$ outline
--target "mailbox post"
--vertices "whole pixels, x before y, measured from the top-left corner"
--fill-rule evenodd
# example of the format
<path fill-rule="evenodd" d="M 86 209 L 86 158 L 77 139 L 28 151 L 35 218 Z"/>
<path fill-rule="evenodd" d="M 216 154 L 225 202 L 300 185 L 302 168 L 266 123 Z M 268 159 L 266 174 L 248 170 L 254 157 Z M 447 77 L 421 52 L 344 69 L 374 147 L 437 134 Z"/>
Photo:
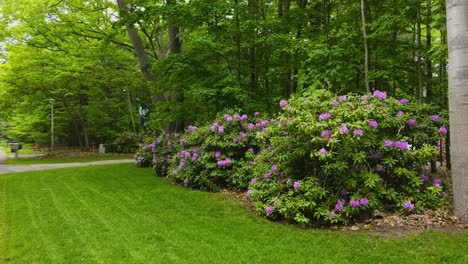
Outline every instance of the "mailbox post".
<path fill-rule="evenodd" d="M 51 104 L 51 152 L 55 151 L 54 150 L 54 107 L 55 99 L 49 99 L 49 100 Z"/>

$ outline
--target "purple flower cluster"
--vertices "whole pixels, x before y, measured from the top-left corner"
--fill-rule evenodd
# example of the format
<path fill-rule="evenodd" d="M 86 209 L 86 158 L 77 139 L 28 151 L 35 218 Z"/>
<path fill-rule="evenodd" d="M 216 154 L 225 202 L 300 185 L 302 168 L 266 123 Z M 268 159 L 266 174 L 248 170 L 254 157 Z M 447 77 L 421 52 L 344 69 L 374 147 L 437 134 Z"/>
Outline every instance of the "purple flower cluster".
<path fill-rule="evenodd" d="M 191 156 L 190 152 L 186 151 L 187 150 L 182 150 L 180 153 L 180 157 L 190 158 Z"/>
<path fill-rule="evenodd" d="M 437 187 L 440 187 L 442 183 L 442 181 L 440 179 L 436 178 L 434 179 L 433 180 L 433 185 Z"/>
<path fill-rule="evenodd" d="M 429 177 L 428 176 L 424 174 L 420 174 L 419 177 L 422 181 L 428 181 Z"/>
<path fill-rule="evenodd" d="M 449 132 L 448 131 L 445 127 L 442 127 L 438 129 L 438 132 L 443 135 L 445 135 Z"/>
<path fill-rule="evenodd" d="M 396 147 L 403 151 L 408 150 L 409 146 L 408 142 L 404 140 L 397 141 L 393 141 L 388 139 L 384 141 L 384 146 L 387 147 Z"/>
<path fill-rule="evenodd" d="M 232 116 L 228 115 L 229 114 L 224 114 L 224 117 L 225 121 L 229 123 L 233 121 L 233 120 Z"/>
<path fill-rule="evenodd" d="M 217 163 L 218 166 L 221 167 L 226 167 L 231 165 L 232 163 L 231 159 L 229 158 L 224 159 L 226 160 L 219 160 Z"/>
<path fill-rule="evenodd" d="M 376 90 L 375 92 L 374 90 L 373 96 L 377 97 L 378 99 L 383 100 L 387 98 L 387 93 L 383 91 Z"/>
<path fill-rule="evenodd" d="M 296 188 L 296 190 L 299 189 L 301 187 L 301 183 L 299 182 L 295 182 L 293 186 L 295 190 Z"/>
<path fill-rule="evenodd" d="M 349 202 L 349 205 L 354 208 L 361 206 L 367 206 L 368 204 L 368 198 L 364 197 L 358 200 L 351 199 Z"/>
<path fill-rule="evenodd" d="M 282 100 L 279 102 L 279 106 L 282 108 L 288 104 L 286 100 L 282 99 L 284 100 Z"/>
<path fill-rule="evenodd" d="M 196 130 L 198 128 L 196 126 L 190 125 L 187 127 L 187 131 L 192 132 Z"/>
<path fill-rule="evenodd" d="M 412 127 L 416 126 L 416 122 L 417 124 L 416 120 L 412 119 L 411 119 L 407 120 L 407 122 L 408 126 Z"/>
<path fill-rule="evenodd" d="M 319 154 L 322 155 L 327 155 L 328 151 L 324 148 L 322 148 L 319 150 Z"/>
<path fill-rule="evenodd" d="M 373 120 L 370 120 L 368 123 L 369 126 L 375 129 L 379 126 L 378 125 L 377 121 Z"/>
<path fill-rule="evenodd" d="M 442 118 L 438 115 L 432 115 L 429 117 L 431 121 L 435 122 L 439 122 Z"/>
<path fill-rule="evenodd" d="M 156 144 L 153 143 L 149 144 L 142 148 L 145 149 L 149 149 L 154 150 L 155 149 L 155 145 Z"/>
<path fill-rule="evenodd" d="M 405 202 L 403 204 L 403 209 L 409 212 L 414 210 L 414 205 L 411 201 L 407 200 L 405 200 Z"/>
<path fill-rule="evenodd" d="M 328 112 L 324 113 L 323 113 L 319 115 L 318 119 L 319 121 L 326 120 L 330 118 L 331 118 L 331 114 Z"/>
<path fill-rule="evenodd" d="M 347 134 L 349 133 L 349 130 L 346 125 L 343 124 L 339 129 L 342 133 Z"/>
<path fill-rule="evenodd" d="M 409 103 L 409 100 L 405 98 L 399 100 L 399 104 L 404 105 L 405 105 Z"/>
<path fill-rule="evenodd" d="M 271 171 L 274 172 L 278 171 L 277 170 L 277 165 L 273 164 L 271 167 Z"/>
<path fill-rule="evenodd" d="M 354 135 L 361 137 L 363 136 L 363 131 L 360 129 L 355 129 L 353 132 Z"/>
<path fill-rule="evenodd" d="M 327 130 L 322 131 L 321 133 L 321 137 L 329 137 L 331 135 L 331 131 L 327 129 Z"/>
<path fill-rule="evenodd" d="M 339 199 L 337 203 L 335 205 L 335 211 L 341 212 L 343 209 L 345 204 L 345 200 L 343 199 Z"/>

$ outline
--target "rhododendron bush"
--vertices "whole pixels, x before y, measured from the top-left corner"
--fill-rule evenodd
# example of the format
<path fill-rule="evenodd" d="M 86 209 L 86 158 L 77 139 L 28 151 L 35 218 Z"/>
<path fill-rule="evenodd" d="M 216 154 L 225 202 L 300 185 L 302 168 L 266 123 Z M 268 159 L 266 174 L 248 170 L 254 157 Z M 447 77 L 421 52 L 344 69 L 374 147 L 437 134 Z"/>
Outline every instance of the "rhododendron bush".
<path fill-rule="evenodd" d="M 446 186 L 436 173 L 430 173 L 431 167 L 443 152 L 440 148 L 447 132 L 445 115 L 428 106 L 406 99 L 389 98 L 385 92 L 379 91 L 364 96 L 350 95 L 337 96 L 327 91 L 316 91 L 279 102 L 280 113 L 275 118 L 263 118 L 257 113 L 250 116 L 234 111 L 220 115 L 211 123 L 200 127 L 189 126 L 184 134 L 160 136 L 140 148 L 137 159 L 147 167 L 149 160 L 158 175 L 166 176 L 178 183 L 191 188 L 214 191 L 224 188 L 247 191 L 258 213 L 270 219 L 284 220 L 302 223 L 346 222 L 361 218 L 370 217 L 382 210 L 399 210 L 403 213 L 415 212 L 446 205 Z"/>
<path fill-rule="evenodd" d="M 283 110 L 277 119 L 277 123 L 258 137 L 269 142 L 268 148 L 263 148 L 255 163 L 255 177 L 252 181 L 248 192 L 258 212 L 272 219 L 284 219 L 304 223 L 316 220 L 320 222 L 336 222 L 371 216 L 378 210 L 399 208 L 404 212 L 422 210 L 427 207 L 439 207 L 445 203 L 445 188 L 438 176 L 430 173 L 429 162 L 437 160 L 440 150 L 438 146 L 448 131 L 444 125 L 446 121 L 441 115 L 431 114 L 430 108 L 405 99 L 398 100 L 387 97 L 386 92 L 376 91 L 373 95 L 359 96 L 350 95 L 336 96 L 324 90 L 313 94 L 293 98 L 280 104 Z"/>

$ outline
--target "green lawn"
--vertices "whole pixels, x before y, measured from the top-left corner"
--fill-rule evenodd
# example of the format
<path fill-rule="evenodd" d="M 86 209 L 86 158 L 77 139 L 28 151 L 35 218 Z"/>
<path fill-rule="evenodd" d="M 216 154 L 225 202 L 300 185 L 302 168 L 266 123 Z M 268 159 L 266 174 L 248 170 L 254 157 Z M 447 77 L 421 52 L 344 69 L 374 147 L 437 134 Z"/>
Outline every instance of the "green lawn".
<path fill-rule="evenodd" d="M 0 263 L 219 263 L 464 263 L 468 263 L 468 234 L 452 234 L 431 232 L 399 238 L 385 239 L 360 233 L 335 232 L 324 230 L 302 229 L 292 226 L 273 223 L 255 216 L 240 202 L 230 196 L 187 190 L 155 176 L 150 169 L 139 169 L 130 164 L 117 164 L 0 175 Z"/>

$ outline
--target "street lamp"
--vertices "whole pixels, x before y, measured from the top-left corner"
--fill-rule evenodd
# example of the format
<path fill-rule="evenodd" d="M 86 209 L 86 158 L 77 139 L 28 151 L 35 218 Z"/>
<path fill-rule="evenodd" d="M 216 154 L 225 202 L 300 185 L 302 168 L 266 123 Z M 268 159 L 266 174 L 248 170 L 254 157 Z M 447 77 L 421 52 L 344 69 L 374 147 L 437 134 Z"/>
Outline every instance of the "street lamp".
<path fill-rule="evenodd" d="M 134 131 L 135 132 L 136 132 L 136 128 L 134 119 L 133 117 L 132 108 L 130 96 L 129 90 L 124 89 L 121 91 L 126 92 L 127 92 L 128 99 L 129 109 L 130 114 L 131 118 Z"/>
<path fill-rule="evenodd" d="M 54 107 L 55 99 L 50 99 L 51 107 L 51 152 L 55 151 L 54 150 Z"/>

